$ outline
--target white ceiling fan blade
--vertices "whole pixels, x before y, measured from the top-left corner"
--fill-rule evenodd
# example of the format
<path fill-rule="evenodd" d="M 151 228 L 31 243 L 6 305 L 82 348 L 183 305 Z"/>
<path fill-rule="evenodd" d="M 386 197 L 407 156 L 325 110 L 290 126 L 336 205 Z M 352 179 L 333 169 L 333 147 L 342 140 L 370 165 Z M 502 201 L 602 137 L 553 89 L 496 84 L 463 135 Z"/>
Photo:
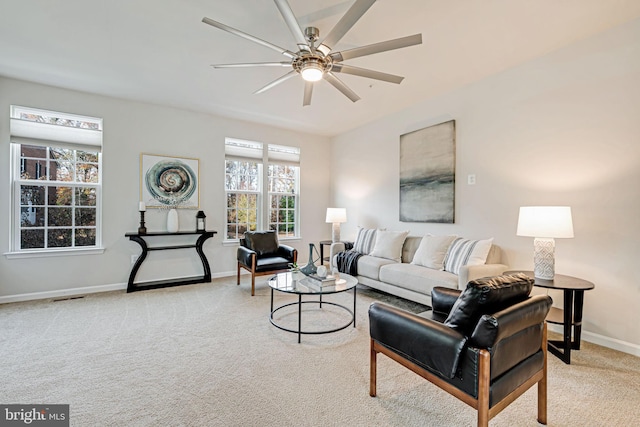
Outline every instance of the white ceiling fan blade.
<path fill-rule="evenodd" d="M 287 0 L 274 0 L 279 10 L 291 32 L 299 48 L 306 50 L 310 50 L 303 32 Z"/>
<path fill-rule="evenodd" d="M 368 69 L 352 66 L 344 64 L 333 64 L 332 71 L 334 72 L 354 75 L 383 81 L 391 83 L 400 84 L 405 77 L 390 74 Z"/>
<path fill-rule="evenodd" d="M 313 82 L 305 81 L 304 93 L 303 106 L 307 106 L 311 104 L 311 100 L 313 91 Z"/>
<path fill-rule="evenodd" d="M 290 67 L 292 63 L 288 62 L 264 62 L 262 63 L 245 63 L 223 64 L 212 64 L 211 66 L 215 68 L 239 68 L 260 67 L 266 66 L 269 67 Z"/>
<path fill-rule="evenodd" d="M 411 46 L 421 44 L 422 42 L 422 34 L 416 34 L 414 35 L 400 38 L 377 43 L 369 45 L 338 52 L 331 53 L 329 56 L 335 61 L 341 61 L 364 56 Z"/>
<path fill-rule="evenodd" d="M 273 81 L 268 84 L 260 89 L 254 92 L 254 94 L 259 94 L 268 90 L 281 83 L 298 74 L 296 71 L 293 70 L 288 73 Z"/>
<path fill-rule="evenodd" d="M 360 97 L 343 83 L 343 82 L 330 72 L 324 73 L 324 79 L 328 81 L 332 85 L 346 96 L 353 102 L 360 100 Z"/>
<path fill-rule="evenodd" d="M 375 2 L 377 0 L 357 0 L 340 20 L 329 33 L 317 49 L 325 55 L 327 55 L 336 44 L 353 26 Z"/>
<path fill-rule="evenodd" d="M 291 58 L 295 58 L 297 56 L 295 54 L 285 49 L 271 43 L 258 38 L 226 25 L 206 17 L 202 18 L 202 22 L 222 30 L 256 43 L 274 50 L 282 54 Z"/>

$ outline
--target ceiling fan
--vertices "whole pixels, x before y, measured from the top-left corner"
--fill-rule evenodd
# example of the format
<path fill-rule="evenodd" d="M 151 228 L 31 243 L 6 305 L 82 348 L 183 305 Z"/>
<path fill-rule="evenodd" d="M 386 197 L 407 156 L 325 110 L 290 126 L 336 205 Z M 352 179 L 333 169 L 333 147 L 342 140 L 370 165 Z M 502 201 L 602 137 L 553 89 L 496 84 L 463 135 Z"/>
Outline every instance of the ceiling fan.
<path fill-rule="evenodd" d="M 318 46 L 319 30 L 314 27 L 301 28 L 287 0 L 274 0 L 286 24 L 293 35 L 298 49 L 296 53 L 206 17 L 202 19 L 204 23 L 274 50 L 289 58 L 289 61 L 250 63 L 222 64 L 213 65 L 214 68 L 273 67 L 293 68 L 289 72 L 254 92 L 258 94 L 266 91 L 298 74 L 305 80 L 303 106 L 310 105 L 314 82 L 323 79 L 327 81 L 352 101 L 356 102 L 361 98 L 337 77 L 334 73 L 344 73 L 399 84 L 404 77 L 344 64 L 341 61 L 416 45 L 422 43 L 422 35 L 418 34 L 346 50 L 333 52 L 333 48 L 373 4 L 377 0 L 357 0 L 322 41 Z"/>

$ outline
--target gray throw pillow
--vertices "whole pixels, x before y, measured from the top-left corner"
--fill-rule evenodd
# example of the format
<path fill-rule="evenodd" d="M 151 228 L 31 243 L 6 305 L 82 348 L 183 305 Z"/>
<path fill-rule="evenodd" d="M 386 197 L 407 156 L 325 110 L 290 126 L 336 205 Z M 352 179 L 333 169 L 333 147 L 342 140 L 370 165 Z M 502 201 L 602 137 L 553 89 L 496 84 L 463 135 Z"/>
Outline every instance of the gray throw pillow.
<path fill-rule="evenodd" d="M 518 302 L 525 300 L 529 295 L 533 287 L 534 280 L 522 273 L 482 278 L 469 282 L 466 288 L 460 295 L 454 304 L 444 324 L 461 333 L 465 336 L 469 336 L 480 318 L 484 314 L 492 314 Z"/>

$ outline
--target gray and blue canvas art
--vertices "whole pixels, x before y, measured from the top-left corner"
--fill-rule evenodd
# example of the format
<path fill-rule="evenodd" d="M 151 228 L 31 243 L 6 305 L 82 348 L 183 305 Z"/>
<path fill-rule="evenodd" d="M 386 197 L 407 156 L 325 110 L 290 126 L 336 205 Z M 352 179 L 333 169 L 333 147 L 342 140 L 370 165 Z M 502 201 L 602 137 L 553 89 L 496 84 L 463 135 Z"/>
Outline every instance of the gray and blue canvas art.
<path fill-rule="evenodd" d="M 400 141 L 400 222 L 407 222 L 454 223 L 455 181 L 455 121 L 451 120 L 440 124 L 402 135 Z"/>

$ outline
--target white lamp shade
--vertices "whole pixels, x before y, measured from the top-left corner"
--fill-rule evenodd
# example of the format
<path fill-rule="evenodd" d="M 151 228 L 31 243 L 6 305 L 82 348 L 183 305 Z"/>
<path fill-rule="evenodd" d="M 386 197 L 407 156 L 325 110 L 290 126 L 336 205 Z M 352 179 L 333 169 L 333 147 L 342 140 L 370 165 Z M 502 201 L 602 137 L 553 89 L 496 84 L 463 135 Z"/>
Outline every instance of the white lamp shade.
<path fill-rule="evenodd" d="M 346 208 L 327 208 L 326 217 L 326 223 L 343 223 L 347 222 L 346 212 Z"/>
<path fill-rule="evenodd" d="M 520 207 L 517 229 L 517 235 L 522 236 L 548 238 L 574 238 L 571 210 L 571 208 L 566 206 L 529 206 L 527 207 Z"/>

